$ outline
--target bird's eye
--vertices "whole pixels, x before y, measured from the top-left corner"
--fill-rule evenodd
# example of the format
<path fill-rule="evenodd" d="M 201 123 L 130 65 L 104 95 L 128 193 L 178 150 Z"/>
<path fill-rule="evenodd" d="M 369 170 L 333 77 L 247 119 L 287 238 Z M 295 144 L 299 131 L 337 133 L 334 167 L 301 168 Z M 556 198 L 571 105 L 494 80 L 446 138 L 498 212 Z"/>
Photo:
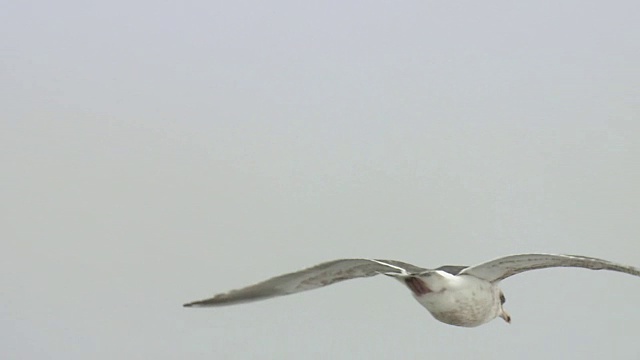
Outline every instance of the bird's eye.
<path fill-rule="evenodd" d="M 500 296 L 500 300 L 501 304 L 504 304 L 506 301 L 506 299 L 503 293 L 501 293 Z"/>

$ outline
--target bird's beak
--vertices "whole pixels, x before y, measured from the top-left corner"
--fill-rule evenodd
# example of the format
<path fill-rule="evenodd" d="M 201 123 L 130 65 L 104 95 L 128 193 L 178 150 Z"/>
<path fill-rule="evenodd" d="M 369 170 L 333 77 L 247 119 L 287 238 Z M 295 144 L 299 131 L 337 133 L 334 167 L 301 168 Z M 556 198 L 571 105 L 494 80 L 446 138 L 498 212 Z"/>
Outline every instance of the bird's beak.
<path fill-rule="evenodd" d="M 509 324 L 511 323 L 511 318 L 509 314 L 506 311 L 502 310 L 499 316 L 501 318 L 506 322 Z"/>

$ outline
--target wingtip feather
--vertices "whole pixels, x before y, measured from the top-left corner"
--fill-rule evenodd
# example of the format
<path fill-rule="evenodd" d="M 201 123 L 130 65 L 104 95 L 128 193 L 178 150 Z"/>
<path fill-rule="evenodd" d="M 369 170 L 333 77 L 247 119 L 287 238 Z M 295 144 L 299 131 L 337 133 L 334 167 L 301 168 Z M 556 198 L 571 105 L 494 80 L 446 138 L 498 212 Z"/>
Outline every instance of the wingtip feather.
<path fill-rule="evenodd" d="M 200 301 L 195 301 L 197 302 L 192 302 L 183 304 L 183 307 L 191 308 L 192 307 L 200 307 L 201 303 Z"/>

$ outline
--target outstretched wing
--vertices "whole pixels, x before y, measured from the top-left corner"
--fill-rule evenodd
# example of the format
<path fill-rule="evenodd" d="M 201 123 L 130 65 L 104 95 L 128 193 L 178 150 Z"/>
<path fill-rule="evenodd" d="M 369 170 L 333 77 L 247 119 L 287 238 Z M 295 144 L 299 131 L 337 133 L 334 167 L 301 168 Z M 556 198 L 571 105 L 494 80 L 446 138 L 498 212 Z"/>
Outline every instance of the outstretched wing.
<path fill-rule="evenodd" d="M 428 270 L 413 265 L 397 261 L 389 260 L 355 259 L 342 259 L 323 263 L 300 271 L 282 275 L 247 287 L 219 294 L 211 298 L 184 304 L 187 307 L 203 307 L 227 305 L 255 301 L 320 288 L 340 281 L 363 277 L 371 277 L 379 274 L 398 275 L 418 273 Z"/>
<path fill-rule="evenodd" d="M 572 255 L 540 254 L 522 254 L 503 257 L 491 261 L 467 268 L 461 271 L 460 275 L 466 274 L 471 275 L 493 282 L 497 282 L 511 276 L 525 271 L 555 267 L 574 267 L 585 268 L 595 270 L 607 270 L 621 272 L 637 276 L 640 276 L 640 269 L 596 258 Z"/>

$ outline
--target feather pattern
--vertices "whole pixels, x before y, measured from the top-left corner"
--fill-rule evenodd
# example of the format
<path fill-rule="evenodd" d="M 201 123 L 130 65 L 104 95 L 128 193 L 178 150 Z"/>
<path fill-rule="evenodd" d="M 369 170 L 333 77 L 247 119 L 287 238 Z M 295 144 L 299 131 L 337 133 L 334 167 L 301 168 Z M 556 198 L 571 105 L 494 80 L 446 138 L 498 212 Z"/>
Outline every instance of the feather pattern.
<path fill-rule="evenodd" d="M 591 257 L 572 255 L 546 254 L 522 254 L 520 255 L 513 255 L 499 258 L 474 266 L 465 269 L 460 272 L 460 275 L 470 275 L 493 282 L 498 282 L 512 276 L 526 271 L 556 267 L 573 267 L 584 268 L 594 270 L 606 270 L 615 271 L 637 276 L 640 276 L 640 269 L 629 266 Z"/>
<path fill-rule="evenodd" d="M 326 286 L 346 280 L 374 276 L 382 273 L 398 275 L 423 272 L 428 270 L 407 263 L 391 260 L 351 259 L 341 259 L 327 262 L 299 271 L 278 276 L 256 284 L 216 295 L 211 298 L 185 304 L 186 307 L 203 306 L 217 306 L 248 302 L 310 290 Z"/>

